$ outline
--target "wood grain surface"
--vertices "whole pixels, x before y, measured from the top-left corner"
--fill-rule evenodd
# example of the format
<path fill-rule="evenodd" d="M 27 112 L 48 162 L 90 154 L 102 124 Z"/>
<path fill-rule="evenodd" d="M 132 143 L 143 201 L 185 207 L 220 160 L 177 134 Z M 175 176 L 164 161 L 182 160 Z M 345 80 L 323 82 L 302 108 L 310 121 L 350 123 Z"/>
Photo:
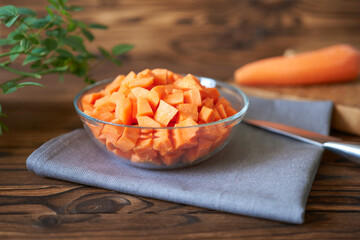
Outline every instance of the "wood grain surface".
<path fill-rule="evenodd" d="M 82 126 L 72 106 L 74 95 L 86 85 L 79 79 L 68 77 L 64 83 L 59 83 L 56 76 L 49 76 L 42 80 L 47 89 L 32 87 L 24 88 L 12 94 L 0 97 L 3 110 L 8 116 L 6 122 L 10 129 L 0 140 L 0 239 L 241 239 L 360 239 L 360 166 L 328 152 L 325 152 L 309 196 L 304 225 L 295 225 L 225 213 L 106 190 L 38 176 L 27 171 L 25 161 L 29 154 L 45 142 L 59 135 Z M 145 68 L 164 67 L 179 72 L 187 72 L 225 80 L 231 78 L 234 70 L 244 63 L 265 57 L 282 54 L 286 47 L 301 51 L 341 42 L 346 42 L 360 48 L 360 1 L 284 1 L 280 0 L 216 1 L 179 1 L 151 0 L 145 1 L 117 0 L 68 0 L 72 3 L 85 6 L 87 10 L 76 15 L 87 22 L 100 22 L 112 26 L 107 32 L 95 31 L 97 42 L 106 47 L 120 42 L 133 43 L 137 47 L 123 58 L 125 66 L 118 68 L 104 62 L 94 72 L 94 77 L 100 80 L 133 70 L 138 71 Z M 0 0 L 1 5 L 9 4 L 28 6 L 41 10 L 45 1 L 37 0 Z M 360 141 L 359 137 L 333 132 L 350 140 Z M 10 74 L 1 72 L 1 81 L 10 78 Z M 1 28 L 1 35 L 6 34 L 6 29 Z M 90 47 L 95 50 L 96 45 Z"/>

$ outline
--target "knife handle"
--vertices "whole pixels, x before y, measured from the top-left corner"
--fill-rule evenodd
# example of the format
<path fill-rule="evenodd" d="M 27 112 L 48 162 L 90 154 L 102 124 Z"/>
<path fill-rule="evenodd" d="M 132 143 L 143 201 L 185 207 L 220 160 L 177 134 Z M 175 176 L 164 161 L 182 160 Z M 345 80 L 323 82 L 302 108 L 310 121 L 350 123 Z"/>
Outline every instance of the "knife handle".
<path fill-rule="evenodd" d="M 360 164 L 360 143 L 352 142 L 341 141 L 341 142 L 330 141 L 323 144 L 324 148 L 336 153 L 346 158 L 347 159 L 357 163 Z"/>

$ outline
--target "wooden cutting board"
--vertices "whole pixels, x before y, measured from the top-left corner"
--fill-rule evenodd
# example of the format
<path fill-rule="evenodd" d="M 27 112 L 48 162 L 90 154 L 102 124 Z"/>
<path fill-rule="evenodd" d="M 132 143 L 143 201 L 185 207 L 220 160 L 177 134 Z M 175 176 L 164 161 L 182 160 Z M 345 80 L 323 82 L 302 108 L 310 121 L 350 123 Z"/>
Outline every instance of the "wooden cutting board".
<path fill-rule="evenodd" d="M 349 83 L 306 86 L 286 87 L 251 87 L 242 85 L 238 87 L 244 91 L 247 95 L 268 98 L 275 98 L 299 100 L 330 100 L 334 102 L 334 107 L 331 125 L 333 129 L 360 136 L 360 78 L 357 81 Z"/>

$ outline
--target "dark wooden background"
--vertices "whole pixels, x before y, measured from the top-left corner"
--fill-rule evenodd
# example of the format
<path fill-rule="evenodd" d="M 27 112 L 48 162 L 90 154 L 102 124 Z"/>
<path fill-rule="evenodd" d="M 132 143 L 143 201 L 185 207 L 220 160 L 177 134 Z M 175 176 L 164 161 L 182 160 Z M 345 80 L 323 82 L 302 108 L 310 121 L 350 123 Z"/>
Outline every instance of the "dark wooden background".
<path fill-rule="evenodd" d="M 325 153 L 310 194 L 304 224 L 300 226 L 235 215 L 99 189 L 37 176 L 27 171 L 25 161 L 28 155 L 46 141 L 81 126 L 72 105 L 73 96 L 85 85 L 81 80 L 69 76 L 61 85 L 55 76 L 50 76 L 40 81 L 46 85 L 46 89 L 32 87 L 24 88 L 12 94 L 0 97 L 3 109 L 9 116 L 6 122 L 10 129 L 0 140 L 0 239 L 159 239 L 236 239 L 241 237 L 252 239 L 360 239 L 360 166 L 332 154 Z M 132 43 L 136 48 L 124 57 L 124 66 L 119 68 L 105 62 L 94 71 L 94 77 L 99 80 L 132 70 L 137 71 L 147 68 L 164 67 L 179 72 L 187 72 L 226 80 L 231 78 L 234 70 L 245 63 L 268 56 L 281 55 L 287 48 L 302 51 L 344 42 L 360 48 L 360 1 L 319 0 L 315 1 L 251 0 L 242 1 L 230 0 L 181 0 L 140 0 L 69 0 L 72 4 L 84 6 L 86 10 L 75 15 L 86 22 L 98 22 L 111 26 L 107 31 L 95 31 L 96 43 L 88 46 L 95 51 L 98 44 L 109 48 L 118 43 Z M 0 0 L 1 5 L 11 4 L 30 7 L 44 14 L 44 0 Z M 9 73 L 1 72 L 1 81 L 11 78 Z M 6 29 L 1 28 L 0 36 L 6 35 Z M 351 136 L 345 136 L 350 139 L 360 140 Z"/>

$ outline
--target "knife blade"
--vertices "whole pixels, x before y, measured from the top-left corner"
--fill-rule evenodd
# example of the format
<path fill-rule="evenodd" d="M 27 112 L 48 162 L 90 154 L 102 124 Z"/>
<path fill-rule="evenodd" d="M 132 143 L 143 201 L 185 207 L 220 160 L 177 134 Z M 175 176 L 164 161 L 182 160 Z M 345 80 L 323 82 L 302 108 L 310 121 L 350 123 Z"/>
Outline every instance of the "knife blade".
<path fill-rule="evenodd" d="M 274 133 L 279 134 L 311 144 L 319 146 L 336 153 L 350 160 L 360 164 L 360 142 L 353 142 L 345 141 L 339 138 L 334 137 L 320 134 L 315 132 L 287 125 L 279 123 L 261 120 L 251 119 L 243 119 L 243 122 L 249 125 L 269 131 Z"/>

